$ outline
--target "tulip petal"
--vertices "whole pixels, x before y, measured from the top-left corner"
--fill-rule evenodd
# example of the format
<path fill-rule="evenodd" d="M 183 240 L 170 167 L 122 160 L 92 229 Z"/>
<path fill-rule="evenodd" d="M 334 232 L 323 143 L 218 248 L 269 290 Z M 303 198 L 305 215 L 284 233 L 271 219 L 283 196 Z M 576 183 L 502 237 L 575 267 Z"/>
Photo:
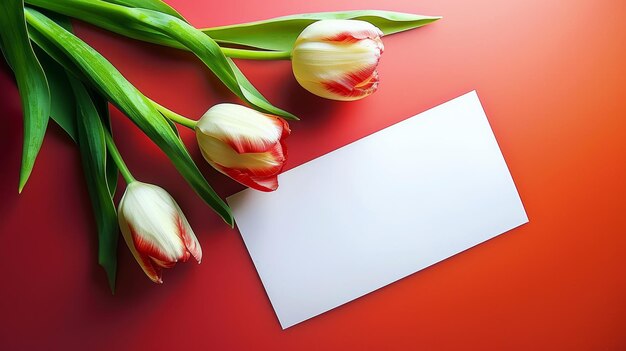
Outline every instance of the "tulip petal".
<path fill-rule="evenodd" d="M 234 149 L 238 154 L 251 153 L 260 153 L 265 152 L 272 148 L 280 138 L 283 133 L 283 123 L 281 119 L 273 116 L 268 116 L 269 118 L 265 121 L 270 121 L 275 131 L 271 137 L 271 138 L 262 137 L 252 138 L 246 138 L 240 134 L 243 130 L 239 129 L 235 130 L 238 134 L 226 134 L 222 141 L 226 143 Z"/>
<path fill-rule="evenodd" d="M 179 257 L 174 257 L 166 252 L 157 242 L 150 241 L 151 235 L 147 234 L 143 234 L 136 231 L 133 227 L 129 225 L 130 230 L 134 245 L 138 251 L 152 258 L 165 262 L 174 262 L 174 263 L 180 259 L 184 253 L 181 253 L 181 255 L 176 255 Z"/>
<path fill-rule="evenodd" d="M 203 134 L 210 135 L 218 139 L 227 144 L 238 153 L 259 153 L 264 152 L 271 148 L 280 138 L 283 132 L 285 122 L 280 118 L 270 115 L 264 114 L 240 105 L 224 103 L 214 106 L 206 112 L 202 119 L 198 122 L 197 127 Z"/>
<path fill-rule="evenodd" d="M 267 192 L 275 191 L 278 187 L 277 175 L 266 177 L 251 176 L 250 174 L 241 171 L 241 170 L 222 167 L 219 165 L 214 165 L 214 167 L 235 180 L 251 188 L 262 191 Z"/>
<path fill-rule="evenodd" d="M 278 181 L 277 176 L 271 176 L 273 177 L 263 178 L 251 177 L 251 180 L 257 184 L 259 188 L 257 189 L 264 191 L 275 191 L 278 187 Z"/>
<path fill-rule="evenodd" d="M 248 172 L 256 176 L 265 176 L 274 175 L 281 171 L 286 158 L 280 142 L 275 143 L 268 152 L 239 154 L 234 151 L 230 146 L 215 138 L 204 135 L 199 141 L 201 152 L 206 160 L 212 164 L 216 164 L 224 168 L 237 169 L 241 171 Z"/>
<path fill-rule="evenodd" d="M 368 69 L 360 72 L 347 74 L 341 79 L 322 82 L 323 85 L 328 91 L 346 98 L 361 98 L 372 94 L 377 90 L 379 81 L 378 74 L 375 70 L 368 75 Z"/>
<path fill-rule="evenodd" d="M 278 186 L 277 179 L 277 175 L 283 169 L 285 157 L 283 150 L 283 143 L 281 142 L 276 145 L 272 151 L 268 153 L 240 155 L 240 158 L 245 158 L 255 165 L 260 162 L 254 158 L 263 158 L 268 160 L 278 156 L 275 162 L 264 168 L 261 167 L 257 168 L 252 167 L 248 168 L 244 162 L 240 159 L 238 165 L 242 168 L 232 167 L 234 159 L 222 158 L 232 165 L 230 166 L 223 165 L 212 160 L 205 152 L 202 146 L 201 152 L 206 160 L 212 167 L 242 184 L 254 189 L 267 192 L 276 190 Z M 213 150 L 212 155 L 215 156 L 215 150 Z"/>
<path fill-rule="evenodd" d="M 281 141 L 275 144 L 271 149 L 264 153 L 256 154 L 245 154 L 246 158 L 255 159 L 271 160 L 272 166 L 264 168 L 256 168 L 252 167 L 246 168 L 249 174 L 254 177 L 266 177 L 276 175 L 281 172 L 283 168 L 286 161 L 286 153 L 283 147 L 285 143 Z M 268 165 L 270 162 L 268 160 Z"/>
<path fill-rule="evenodd" d="M 123 237 L 133 256 L 140 266 L 144 272 L 153 282 L 158 283 L 163 283 L 162 278 L 162 271 L 160 267 L 154 265 L 150 258 L 146 255 L 140 254 L 137 250 L 133 242 L 133 240 L 130 227 L 124 218 L 120 215 L 119 222 L 121 231 Z"/>
<path fill-rule="evenodd" d="M 339 33 L 333 35 L 322 39 L 322 40 L 338 42 L 346 42 L 350 43 L 365 39 L 373 39 L 381 42 L 380 37 L 384 35 L 381 30 L 373 26 L 369 28 L 360 29 L 355 31 L 346 31 Z"/>
<path fill-rule="evenodd" d="M 291 131 L 289 125 L 286 120 L 279 118 L 278 119 L 282 124 L 282 131 L 280 139 L 281 143 L 283 143 L 284 138 L 285 138 L 290 135 Z"/>
<path fill-rule="evenodd" d="M 178 219 L 178 225 L 179 233 L 186 248 L 187 249 L 185 257 L 182 258 L 183 262 L 187 261 L 190 253 L 195 259 L 200 264 L 202 257 L 202 252 L 201 247 L 186 218 L 181 215 Z M 179 212 L 182 213 L 182 211 Z"/>
<path fill-rule="evenodd" d="M 150 257 L 138 253 L 138 254 L 135 258 L 143 270 L 146 275 L 155 283 L 161 284 L 163 283 L 162 276 L 162 267 L 155 265 Z"/>
<path fill-rule="evenodd" d="M 173 268 L 176 264 L 176 262 L 161 261 L 161 260 L 151 257 L 150 258 L 153 263 L 160 267 L 170 269 L 168 268 Z"/>
<path fill-rule="evenodd" d="M 353 20 L 329 19 L 328 20 L 318 21 L 311 24 L 304 29 L 297 38 L 296 42 L 303 40 L 323 40 L 342 41 L 348 38 L 360 39 L 365 38 L 374 38 L 382 35 L 382 31 L 370 23 L 362 20 Z"/>

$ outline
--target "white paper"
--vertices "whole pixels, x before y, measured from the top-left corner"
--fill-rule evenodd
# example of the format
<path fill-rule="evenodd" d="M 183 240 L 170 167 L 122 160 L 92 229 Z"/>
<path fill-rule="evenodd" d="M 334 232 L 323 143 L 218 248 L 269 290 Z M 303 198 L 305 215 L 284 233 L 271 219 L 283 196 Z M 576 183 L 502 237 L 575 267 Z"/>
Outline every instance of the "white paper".
<path fill-rule="evenodd" d="M 505 232 L 528 221 L 524 208 L 476 93 L 470 92 L 288 171 L 279 177 L 280 189 L 270 194 L 247 189 L 228 198 L 234 217 L 282 327 L 286 328 L 357 298 Z"/>

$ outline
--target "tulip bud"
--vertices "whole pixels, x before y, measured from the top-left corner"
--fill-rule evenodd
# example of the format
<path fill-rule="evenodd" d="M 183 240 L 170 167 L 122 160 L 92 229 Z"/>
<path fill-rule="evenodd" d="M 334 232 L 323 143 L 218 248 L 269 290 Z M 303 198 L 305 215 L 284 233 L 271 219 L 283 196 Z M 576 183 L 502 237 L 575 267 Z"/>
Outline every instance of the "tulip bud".
<path fill-rule="evenodd" d="M 296 40 L 292 53 L 292 67 L 294 75 L 300 85 L 313 94 L 329 99 L 347 101 L 361 99 L 377 91 L 378 81 L 377 65 L 384 48 L 381 38 L 382 31 L 368 22 L 357 20 L 320 20 L 306 27 Z"/>
<path fill-rule="evenodd" d="M 278 188 L 277 176 L 282 170 L 287 157 L 287 150 L 284 141 L 290 132 L 287 122 L 280 118 L 259 112 L 241 105 L 223 103 L 214 106 L 207 111 L 198 122 L 196 126 L 196 136 L 201 152 L 207 162 L 217 170 L 246 186 L 263 191 L 272 191 Z"/>
<path fill-rule="evenodd" d="M 133 255 L 148 277 L 156 283 L 162 283 L 162 268 L 172 268 L 178 261 L 186 262 L 191 255 L 200 263 L 202 255 L 201 247 L 186 218 L 173 198 L 163 189 L 157 186 L 135 181 L 128 185 L 119 205 L 118 212 L 119 224 L 125 241 Z"/>

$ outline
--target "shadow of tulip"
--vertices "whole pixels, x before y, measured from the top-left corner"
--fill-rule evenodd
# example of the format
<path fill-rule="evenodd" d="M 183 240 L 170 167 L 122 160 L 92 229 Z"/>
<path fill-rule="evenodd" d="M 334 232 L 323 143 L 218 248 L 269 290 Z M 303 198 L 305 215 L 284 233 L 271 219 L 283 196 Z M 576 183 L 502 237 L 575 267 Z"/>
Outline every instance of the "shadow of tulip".
<path fill-rule="evenodd" d="M 299 130 L 304 130 L 315 129 L 325 125 L 327 126 L 334 114 L 340 106 L 341 102 L 325 99 L 317 96 L 309 92 L 300 86 L 294 77 L 290 75 L 290 79 L 286 79 L 283 89 L 283 93 L 287 98 L 284 108 L 298 116 L 301 120 L 292 122 L 293 126 Z"/>

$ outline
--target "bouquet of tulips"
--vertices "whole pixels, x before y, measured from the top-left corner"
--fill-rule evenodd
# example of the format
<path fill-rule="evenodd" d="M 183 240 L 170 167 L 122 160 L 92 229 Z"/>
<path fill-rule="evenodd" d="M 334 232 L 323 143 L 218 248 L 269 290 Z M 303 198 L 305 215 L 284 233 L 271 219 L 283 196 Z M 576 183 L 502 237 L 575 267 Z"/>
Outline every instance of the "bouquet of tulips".
<path fill-rule="evenodd" d="M 162 283 L 162 270 L 192 257 L 200 262 L 202 255 L 201 246 L 176 201 L 163 188 L 135 180 L 116 147 L 109 122 L 108 102 L 117 107 L 163 151 L 197 194 L 231 227 L 233 220 L 229 207 L 211 188 L 190 156 L 178 133 L 176 123 L 194 130 L 202 155 L 213 168 L 246 186 L 262 191 L 274 191 L 278 186 L 277 175 L 281 172 L 287 156 L 285 138 L 291 133 L 287 120 L 299 120 L 296 116 L 271 104 L 248 80 L 232 59 L 271 60 L 291 60 L 294 77 L 303 88 L 321 97 L 337 100 L 357 100 L 374 93 L 378 86 L 377 66 L 383 50 L 382 36 L 423 26 L 440 18 L 385 11 L 356 11 L 301 14 L 221 27 L 197 29 L 175 10 L 160 0 L 1 0 L 0 5 L 0 48 L 15 77 L 23 108 L 24 130 L 23 154 L 19 180 L 19 192 L 23 189 L 31 173 L 50 118 L 61 126 L 78 146 L 97 225 L 100 263 L 107 273 L 110 286 L 114 290 L 117 265 L 116 250 L 120 230 L 129 249 L 148 277 L 155 282 Z M 151 100 L 129 82 L 111 63 L 72 32 L 71 17 L 128 37 L 194 53 L 232 93 L 241 99 L 242 105 L 221 103 L 212 107 L 198 120 L 186 118 Z M 122 175 L 127 187 L 116 210 L 113 198 L 117 188 L 118 173 Z"/>

